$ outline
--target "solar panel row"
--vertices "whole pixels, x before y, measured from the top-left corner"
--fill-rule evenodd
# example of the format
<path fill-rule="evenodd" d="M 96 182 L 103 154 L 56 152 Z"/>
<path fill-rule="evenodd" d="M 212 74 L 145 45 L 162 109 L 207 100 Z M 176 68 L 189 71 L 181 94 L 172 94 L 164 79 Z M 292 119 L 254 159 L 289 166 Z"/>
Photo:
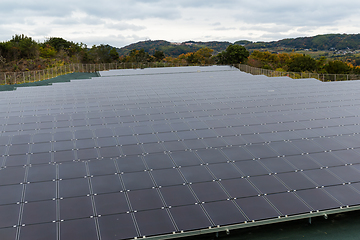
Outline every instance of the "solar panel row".
<path fill-rule="evenodd" d="M 205 68 L 191 67 L 100 72 L 103 77 L 37 88 L 23 88 L 1 95 L 0 114 L 3 118 L 0 122 L 0 235 L 7 239 L 122 239 L 178 233 L 234 224 L 240 224 L 333 209 L 346 208 L 359 205 L 360 187 L 360 147 L 358 106 L 360 99 L 357 94 L 359 82 L 321 83 L 315 80 L 293 80 L 286 78 L 268 78 L 261 76 L 250 76 L 227 67 L 214 66 Z"/>

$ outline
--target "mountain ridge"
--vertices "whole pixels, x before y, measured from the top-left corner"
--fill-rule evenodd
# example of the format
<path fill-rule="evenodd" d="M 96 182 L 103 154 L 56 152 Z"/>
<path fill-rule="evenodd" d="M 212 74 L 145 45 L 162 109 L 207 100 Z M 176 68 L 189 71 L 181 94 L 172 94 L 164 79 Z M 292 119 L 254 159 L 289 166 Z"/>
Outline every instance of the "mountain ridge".
<path fill-rule="evenodd" d="M 164 40 L 152 40 L 140 41 L 120 48 L 116 48 L 119 55 L 126 55 L 133 49 L 143 49 L 150 54 L 154 54 L 157 51 L 163 51 L 165 55 L 175 57 L 185 53 L 197 51 L 201 48 L 206 47 L 213 49 L 215 54 L 223 51 L 231 44 L 238 44 L 243 46 L 249 50 L 264 50 L 293 49 L 297 50 L 302 49 L 325 50 L 340 50 L 351 49 L 355 50 L 360 49 L 360 34 L 324 34 L 309 37 L 287 38 L 275 41 L 266 42 L 262 41 L 253 42 L 246 40 L 240 40 L 233 43 L 226 41 L 210 41 L 206 42 L 198 41 L 191 41 L 191 40 L 179 43 L 171 42 Z"/>

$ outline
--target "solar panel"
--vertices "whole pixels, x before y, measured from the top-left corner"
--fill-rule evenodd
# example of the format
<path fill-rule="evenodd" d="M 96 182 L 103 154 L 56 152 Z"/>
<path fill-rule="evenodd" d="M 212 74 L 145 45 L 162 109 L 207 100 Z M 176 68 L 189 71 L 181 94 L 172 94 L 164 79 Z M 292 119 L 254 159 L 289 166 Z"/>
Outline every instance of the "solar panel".
<path fill-rule="evenodd" d="M 358 209 L 360 205 L 360 129 L 358 125 L 360 99 L 356 90 L 360 82 L 322 83 L 313 79 L 268 78 L 264 76 L 252 76 L 227 66 L 190 67 L 100 71 L 101 77 L 54 84 L 50 86 L 22 88 L 0 94 L 0 233 L 6 239 L 37 239 L 41 236 L 47 239 L 97 239 L 172 238 L 226 230 Z"/>

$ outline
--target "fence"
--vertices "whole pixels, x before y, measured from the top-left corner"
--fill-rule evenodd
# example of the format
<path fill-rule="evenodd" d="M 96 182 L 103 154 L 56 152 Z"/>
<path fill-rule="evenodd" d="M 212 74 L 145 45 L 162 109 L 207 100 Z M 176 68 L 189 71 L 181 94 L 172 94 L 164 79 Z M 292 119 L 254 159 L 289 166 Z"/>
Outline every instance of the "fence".
<path fill-rule="evenodd" d="M 20 72 L 10 72 L 0 73 L 0 85 L 9 84 L 7 85 L 40 81 L 75 72 L 90 72 L 103 71 L 113 69 L 124 69 L 143 68 L 166 67 L 191 66 L 188 64 L 180 63 L 157 62 L 159 63 L 150 62 L 146 63 L 115 63 L 93 64 L 72 64 L 55 67 L 43 70 Z M 276 77 L 287 76 L 294 79 L 309 78 L 314 78 L 323 81 L 333 81 L 356 80 L 360 80 L 360 75 L 348 74 L 323 74 L 299 72 L 284 72 L 271 70 L 252 67 L 244 64 L 236 64 L 231 66 L 238 68 L 241 71 L 255 75 L 265 75 L 269 77 Z M 195 65 L 199 66 L 199 64 L 192 64 L 191 67 Z"/>
<path fill-rule="evenodd" d="M 51 68 L 43 70 L 30 71 L 22 72 L 0 72 L 0 85 L 8 84 L 8 85 L 24 83 L 40 81 L 75 72 L 90 72 L 103 71 L 113 69 L 126 69 L 143 68 L 166 67 L 189 66 L 188 64 L 178 63 L 173 63 L 161 62 L 156 63 L 152 62 L 144 63 L 115 63 L 93 64 L 70 64 Z"/>
<path fill-rule="evenodd" d="M 356 80 L 360 80 L 360 75 L 352 74 L 321 74 L 317 73 L 299 72 L 289 72 L 277 71 L 259 68 L 252 67 L 244 64 L 235 64 L 234 67 L 239 68 L 239 70 L 254 75 L 264 75 L 270 77 L 277 77 L 286 76 L 295 79 L 314 78 L 324 82 L 333 81 L 341 81 Z"/>

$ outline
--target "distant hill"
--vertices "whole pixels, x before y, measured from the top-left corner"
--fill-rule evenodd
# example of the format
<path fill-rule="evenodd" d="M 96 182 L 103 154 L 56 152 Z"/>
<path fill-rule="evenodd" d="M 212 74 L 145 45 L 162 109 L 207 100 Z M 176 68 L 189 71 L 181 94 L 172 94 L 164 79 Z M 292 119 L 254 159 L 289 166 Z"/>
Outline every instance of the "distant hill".
<path fill-rule="evenodd" d="M 121 55 L 127 55 L 131 50 L 135 49 L 139 50 L 143 48 L 147 52 L 152 55 L 157 51 L 163 51 L 166 56 L 177 57 L 181 54 L 192 52 L 196 51 L 204 47 L 207 47 L 212 49 L 217 53 L 225 50 L 227 46 L 231 44 L 230 42 L 219 42 L 215 41 L 209 42 L 201 42 L 189 41 L 181 43 L 172 43 L 167 41 L 161 40 L 157 40 L 153 41 L 149 40 L 147 41 L 142 41 L 135 43 L 129 45 L 122 48 L 117 48 L 117 52 Z"/>
<path fill-rule="evenodd" d="M 347 49 L 360 50 L 360 34 L 326 34 L 324 35 L 320 35 L 309 37 L 290 38 L 277 41 L 265 42 L 260 41 L 256 42 L 245 40 L 236 41 L 234 44 L 244 45 L 248 50 L 264 49 L 268 50 L 289 49 L 301 50 L 301 49 L 324 50 L 343 50 Z M 118 55 L 127 55 L 132 49 L 136 49 L 140 50 L 142 48 L 147 52 L 152 55 L 154 54 L 156 50 L 163 51 L 166 56 L 176 57 L 181 54 L 196 51 L 203 47 L 207 47 L 213 49 L 215 54 L 225 50 L 232 43 L 224 41 L 216 41 L 204 42 L 188 41 L 181 43 L 173 43 L 162 40 L 157 40 L 153 41 L 149 40 L 147 41 L 142 41 L 128 45 L 122 48 L 117 48 Z"/>
<path fill-rule="evenodd" d="M 355 50 L 360 49 L 360 34 L 326 34 L 324 35 L 319 35 L 311 37 L 302 37 L 269 42 L 247 42 L 241 41 L 247 49 L 274 49 L 279 48 L 302 49 L 325 50 L 340 50 L 351 49 Z M 239 42 L 235 42 L 239 44 Z"/>

